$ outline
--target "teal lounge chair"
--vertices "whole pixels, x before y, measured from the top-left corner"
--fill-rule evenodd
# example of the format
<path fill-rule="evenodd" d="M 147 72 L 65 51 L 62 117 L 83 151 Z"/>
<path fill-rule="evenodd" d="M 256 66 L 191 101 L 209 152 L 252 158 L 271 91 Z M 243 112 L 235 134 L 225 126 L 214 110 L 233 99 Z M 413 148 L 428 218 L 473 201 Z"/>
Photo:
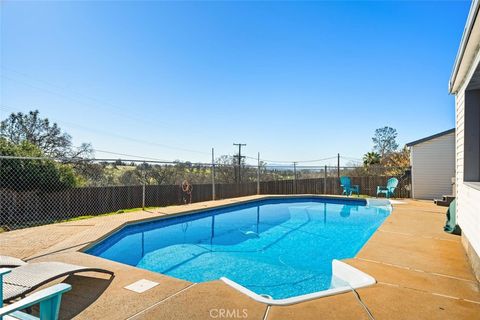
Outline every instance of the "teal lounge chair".
<path fill-rule="evenodd" d="M 398 183 L 398 179 L 396 178 L 390 178 L 387 182 L 387 186 L 377 186 L 377 198 L 381 193 L 385 194 L 386 198 L 389 198 L 394 196 L 395 189 L 397 188 Z"/>
<path fill-rule="evenodd" d="M 340 178 L 340 182 L 341 186 L 343 189 L 342 195 L 346 195 L 349 196 L 353 194 L 351 193 L 356 193 L 357 195 L 358 196 L 360 192 L 360 188 L 359 185 L 351 185 L 351 181 L 349 177 L 345 176 L 341 176 Z"/>
<path fill-rule="evenodd" d="M 7 320 L 17 319 L 24 320 L 32 320 L 36 319 L 43 320 L 58 320 L 59 312 L 62 294 L 70 290 L 71 290 L 71 285 L 62 283 L 49 287 L 34 293 L 20 300 L 3 307 L 3 276 L 11 272 L 11 270 L 7 268 L 0 268 L 0 294 L 2 297 L 0 300 L 0 319 Z M 21 311 L 30 308 L 31 306 L 39 304 L 39 317 L 36 317 Z"/>

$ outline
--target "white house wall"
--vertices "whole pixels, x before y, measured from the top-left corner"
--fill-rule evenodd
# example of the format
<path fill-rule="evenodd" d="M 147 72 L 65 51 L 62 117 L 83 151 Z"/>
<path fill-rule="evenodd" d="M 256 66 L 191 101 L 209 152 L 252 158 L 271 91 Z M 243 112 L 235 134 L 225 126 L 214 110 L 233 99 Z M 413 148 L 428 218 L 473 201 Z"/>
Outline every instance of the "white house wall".
<path fill-rule="evenodd" d="M 455 176 L 455 133 L 450 133 L 412 146 L 411 152 L 412 160 L 412 183 L 413 197 L 419 199 L 429 199 L 440 198 L 444 195 L 448 195 L 452 194 L 452 180 Z"/>
<path fill-rule="evenodd" d="M 466 81 L 456 96 L 456 179 L 457 217 L 458 223 L 462 229 L 462 232 L 478 255 L 480 254 L 480 190 L 473 188 L 464 182 L 464 134 L 465 88 L 469 81 Z M 477 65 L 480 59 L 480 54 L 477 53 L 474 65 Z"/>

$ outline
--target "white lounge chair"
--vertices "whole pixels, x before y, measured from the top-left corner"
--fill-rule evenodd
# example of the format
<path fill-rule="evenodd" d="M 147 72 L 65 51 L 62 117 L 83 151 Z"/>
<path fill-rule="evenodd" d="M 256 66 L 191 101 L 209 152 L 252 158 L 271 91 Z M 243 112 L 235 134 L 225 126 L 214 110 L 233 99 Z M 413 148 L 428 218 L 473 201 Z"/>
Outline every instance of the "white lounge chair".
<path fill-rule="evenodd" d="M 24 320 L 31 320 L 35 319 L 46 320 L 58 320 L 59 312 L 62 294 L 72 289 L 69 284 L 61 283 L 34 293 L 25 298 L 8 305 L 9 306 L 3 306 L 3 299 L 0 299 L 0 319 L 7 320 L 17 319 Z M 39 303 L 39 317 L 35 317 L 27 313 L 21 311 Z M 11 270 L 7 268 L 0 268 L 0 297 L 3 293 L 2 289 L 3 277 L 11 272 Z"/>
<path fill-rule="evenodd" d="M 108 274 L 114 277 L 114 272 L 104 269 L 81 266 L 60 262 L 33 262 L 31 263 L 26 263 L 12 269 L 10 273 L 6 274 L 3 278 L 3 301 L 10 301 L 17 298 L 22 297 L 40 287 L 56 279 L 66 276 L 82 272 L 96 272 Z"/>
<path fill-rule="evenodd" d="M 21 266 L 27 264 L 26 262 L 18 258 L 13 257 L 9 256 L 4 256 L 0 255 L 0 268 L 11 268 Z"/>

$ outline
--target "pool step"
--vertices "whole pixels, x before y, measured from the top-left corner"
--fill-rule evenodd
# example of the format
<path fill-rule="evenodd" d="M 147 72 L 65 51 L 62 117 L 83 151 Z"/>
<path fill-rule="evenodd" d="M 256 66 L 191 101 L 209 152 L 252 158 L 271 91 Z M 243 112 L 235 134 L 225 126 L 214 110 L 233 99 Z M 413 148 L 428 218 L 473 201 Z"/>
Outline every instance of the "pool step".
<path fill-rule="evenodd" d="M 448 207 L 450 204 L 455 198 L 455 196 L 451 195 L 443 195 L 443 199 L 434 199 L 434 202 L 436 205 Z"/>

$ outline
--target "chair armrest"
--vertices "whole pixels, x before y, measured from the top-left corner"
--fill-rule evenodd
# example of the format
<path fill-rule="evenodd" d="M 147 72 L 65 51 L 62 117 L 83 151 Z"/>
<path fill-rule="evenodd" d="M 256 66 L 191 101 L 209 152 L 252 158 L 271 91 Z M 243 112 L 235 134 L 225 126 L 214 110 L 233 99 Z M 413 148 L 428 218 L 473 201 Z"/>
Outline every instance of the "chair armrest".
<path fill-rule="evenodd" d="M 0 268 L 0 279 L 3 275 L 7 274 L 11 272 L 11 269 L 9 268 Z"/>
<path fill-rule="evenodd" d="M 71 285 L 63 283 L 58 284 L 39 291 L 32 294 L 22 299 L 7 306 L 0 308 L 0 317 L 5 316 L 14 312 L 25 309 L 33 305 L 38 304 L 42 302 L 55 299 L 61 296 L 64 292 L 71 290 Z"/>
<path fill-rule="evenodd" d="M 3 306 L 3 276 L 11 272 L 11 269 L 7 268 L 0 268 L 0 308 L 4 307 Z M 0 320 L 2 319 L 0 316 Z"/>

